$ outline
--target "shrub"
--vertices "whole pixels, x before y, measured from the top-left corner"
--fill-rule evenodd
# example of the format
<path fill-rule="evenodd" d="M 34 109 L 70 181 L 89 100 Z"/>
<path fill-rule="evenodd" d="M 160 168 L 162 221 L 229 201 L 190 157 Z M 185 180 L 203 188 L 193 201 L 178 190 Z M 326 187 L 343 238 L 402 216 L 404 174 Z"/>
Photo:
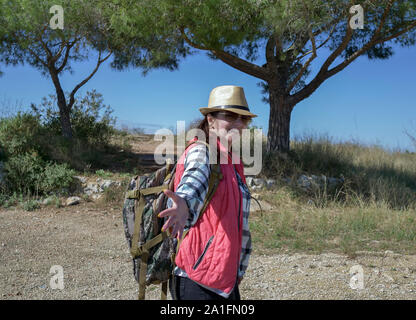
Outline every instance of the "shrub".
<path fill-rule="evenodd" d="M 23 209 L 26 211 L 33 211 L 40 208 L 40 205 L 38 201 L 34 200 L 30 199 L 32 200 L 27 200 L 27 201 L 23 203 Z"/>
<path fill-rule="evenodd" d="M 4 146 L 0 152 L 0 158 L 6 158 L 9 156 L 14 156 L 29 152 L 36 152 L 41 154 L 45 153 L 41 143 L 44 132 L 38 115 L 33 115 L 29 113 L 19 111 L 16 116 L 9 118 L 4 118 L 0 120 L 0 146 Z"/>
<path fill-rule="evenodd" d="M 5 177 L 6 187 L 11 191 L 15 191 L 21 194 L 33 194 L 38 192 L 40 186 L 44 163 L 37 153 L 33 152 L 34 153 L 26 153 L 10 157 L 5 164 L 6 178 Z"/>
<path fill-rule="evenodd" d="M 6 177 L 5 181 L 6 187 L 10 192 L 16 191 L 20 194 L 28 195 L 37 194 L 35 195 L 43 194 L 60 193 L 65 191 L 69 191 L 73 181 L 74 170 L 68 168 L 68 164 L 58 164 L 50 162 L 45 162 L 35 153 L 25 153 L 21 155 L 10 157 L 5 164 Z"/>
<path fill-rule="evenodd" d="M 42 176 L 42 180 L 40 184 L 41 191 L 46 194 L 56 194 L 65 193 L 69 191 L 73 185 L 74 180 L 73 176 L 76 174 L 75 170 L 69 168 L 67 164 L 59 164 L 48 162 L 45 168 Z"/>
<path fill-rule="evenodd" d="M 94 145 L 108 144 L 114 131 L 113 127 L 116 119 L 111 117 L 112 110 L 110 106 L 104 105 L 102 95 L 94 90 L 88 93 L 81 99 L 76 99 L 70 114 L 70 119 L 74 135 L 74 137 Z M 59 110 L 57 106 L 55 95 L 50 95 L 49 98 L 43 98 L 40 108 L 34 105 L 31 106 L 36 116 L 42 119 L 42 123 L 50 134 L 55 135 L 61 135 L 61 127 Z"/>

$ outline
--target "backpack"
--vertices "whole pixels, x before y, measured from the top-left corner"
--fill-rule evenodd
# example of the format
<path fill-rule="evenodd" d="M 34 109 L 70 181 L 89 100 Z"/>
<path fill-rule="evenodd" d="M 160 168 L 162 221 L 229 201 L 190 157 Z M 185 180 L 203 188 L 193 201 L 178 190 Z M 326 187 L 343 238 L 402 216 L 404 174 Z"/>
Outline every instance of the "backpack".
<path fill-rule="evenodd" d="M 132 258 L 133 264 L 133 272 L 136 280 L 139 284 L 138 300 L 144 300 L 146 287 L 152 284 L 162 284 L 161 300 L 167 300 L 167 285 L 175 266 L 175 256 L 179 249 L 180 243 L 187 234 L 187 230 L 185 230 L 179 242 L 175 239 L 171 238 L 169 230 L 162 232 L 161 229 L 168 218 L 160 218 L 156 216 L 167 207 L 167 197 L 162 190 L 169 189 L 173 191 L 173 186 L 177 162 L 173 164 L 167 162 L 165 166 L 149 174 L 134 177 L 129 184 L 125 197 L 122 215 L 125 234 Z M 210 164 L 211 171 L 208 190 L 199 218 L 206 208 L 222 178 L 220 164 Z M 207 144 L 201 141 L 191 141 L 186 148 L 195 142 Z"/>

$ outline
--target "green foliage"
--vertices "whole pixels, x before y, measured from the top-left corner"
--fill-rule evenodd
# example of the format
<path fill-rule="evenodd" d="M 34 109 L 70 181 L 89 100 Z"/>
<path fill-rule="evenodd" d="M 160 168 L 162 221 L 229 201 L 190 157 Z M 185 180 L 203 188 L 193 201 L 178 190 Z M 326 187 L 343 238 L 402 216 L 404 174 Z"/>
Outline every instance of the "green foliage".
<path fill-rule="evenodd" d="M 6 173 L 5 185 L 9 193 L 14 192 L 25 195 L 35 195 L 56 193 L 61 193 L 69 190 L 72 185 L 73 180 L 74 170 L 68 168 L 67 164 L 58 164 L 44 161 L 35 153 L 24 153 L 20 155 L 11 156 L 5 164 L 4 168 Z"/>
<path fill-rule="evenodd" d="M 40 157 L 35 153 L 24 153 L 9 157 L 8 161 L 5 163 L 6 181 L 6 185 L 10 191 L 16 191 L 20 194 L 33 194 L 38 193 L 42 179 L 42 176 L 44 163 Z"/>
<path fill-rule="evenodd" d="M 14 156 L 28 152 L 42 152 L 41 142 L 44 131 L 42 127 L 38 116 L 25 112 L 21 112 L 19 111 L 16 116 L 9 118 L 4 118 L 0 120 L 0 145 L 4 146 L 4 151 L 1 151 L 2 155 L 1 157 Z"/>
<path fill-rule="evenodd" d="M 3 35 L 0 50 L 0 61 L 8 65 L 14 65 L 26 63 L 38 69 L 44 74 L 48 74 L 49 70 L 41 60 L 45 62 L 48 56 L 56 57 L 55 66 L 63 66 L 63 70 L 72 71 L 70 64 L 63 65 L 66 50 L 70 49 L 69 61 L 74 61 L 86 60 L 89 56 L 88 51 L 93 48 L 101 48 L 105 47 L 103 35 L 108 26 L 104 20 L 100 7 L 105 1 L 92 0 L 88 1 L 78 0 L 0 0 L 0 36 Z M 64 29 L 53 29 L 48 26 L 53 15 L 48 10 L 55 5 L 61 5 L 64 10 Z M 45 43 L 49 51 L 44 48 Z"/>
<path fill-rule="evenodd" d="M 104 104 L 102 94 L 93 90 L 88 92 L 80 99 L 76 99 L 70 114 L 70 120 L 75 137 L 92 145 L 101 145 L 108 144 L 111 136 L 114 132 L 113 127 L 115 123 L 115 119 L 111 115 L 113 111 L 110 106 Z M 44 97 L 39 107 L 32 104 L 31 106 L 34 113 L 41 121 L 48 133 L 57 136 L 62 135 L 61 128 L 59 108 L 57 106 L 56 96 L 50 94 L 49 98 Z"/>
<path fill-rule="evenodd" d="M 38 201 L 37 200 L 29 199 L 23 203 L 23 209 L 26 211 L 33 211 L 40 208 L 40 205 Z"/>
<path fill-rule="evenodd" d="M 44 169 L 40 186 L 43 193 L 48 194 L 54 193 L 55 194 L 63 193 L 67 193 L 72 185 L 74 181 L 73 177 L 76 173 L 75 170 L 69 168 L 67 164 L 60 164 L 52 163 L 48 162 Z"/>

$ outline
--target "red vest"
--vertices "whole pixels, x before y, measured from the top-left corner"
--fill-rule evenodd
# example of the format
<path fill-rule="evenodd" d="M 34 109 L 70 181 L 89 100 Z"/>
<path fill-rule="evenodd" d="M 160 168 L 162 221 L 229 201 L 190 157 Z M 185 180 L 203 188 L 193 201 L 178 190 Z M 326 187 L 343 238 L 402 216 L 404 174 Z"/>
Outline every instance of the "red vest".
<path fill-rule="evenodd" d="M 218 152 L 225 152 L 229 163 L 220 165 L 223 177 L 219 184 L 215 193 L 207 208 L 196 223 L 190 230 L 182 242 L 175 261 L 177 266 L 186 272 L 190 279 L 200 284 L 223 291 L 228 294 L 233 290 L 236 281 L 240 258 L 242 243 L 242 228 L 243 224 L 242 197 L 232 162 L 227 150 L 222 146 L 218 139 L 217 148 Z M 182 155 L 177 164 L 174 185 L 174 192 L 176 190 L 184 171 L 184 162 L 187 152 L 197 144 L 192 144 Z M 240 158 L 240 163 L 234 166 L 245 184 L 243 165 Z"/>

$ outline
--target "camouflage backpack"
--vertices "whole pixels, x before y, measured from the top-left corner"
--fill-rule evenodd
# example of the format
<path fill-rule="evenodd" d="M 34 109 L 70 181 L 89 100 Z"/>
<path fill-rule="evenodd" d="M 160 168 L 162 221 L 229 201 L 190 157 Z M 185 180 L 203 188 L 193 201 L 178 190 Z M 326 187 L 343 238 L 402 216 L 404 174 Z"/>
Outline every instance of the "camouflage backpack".
<path fill-rule="evenodd" d="M 179 248 L 179 244 L 177 240 L 170 237 L 169 229 L 163 232 L 160 230 L 168 218 L 162 218 L 156 217 L 159 213 L 167 208 L 167 201 L 168 197 L 164 194 L 163 190 L 169 189 L 173 191 L 173 185 L 176 168 L 176 164 L 167 163 L 165 166 L 150 174 L 134 177 L 131 181 L 127 190 L 123 208 L 123 221 L 125 234 L 133 260 L 133 270 L 136 281 L 139 283 L 139 294 L 138 299 L 144 300 L 146 286 L 153 284 L 162 284 L 162 293 L 161 298 L 166 301 L 167 295 L 167 284 L 175 265 L 174 263 L 176 254 Z M 222 175 L 219 164 L 211 164 L 211 171 L 208 190 L 201 213 L 205 211 L 207 205 L 214 194 Z M 192 141 L 187 147 L 196 142 L 207 144 L 200 141 Z M 185 229 L 182 239 L 188 234 Z"/>

